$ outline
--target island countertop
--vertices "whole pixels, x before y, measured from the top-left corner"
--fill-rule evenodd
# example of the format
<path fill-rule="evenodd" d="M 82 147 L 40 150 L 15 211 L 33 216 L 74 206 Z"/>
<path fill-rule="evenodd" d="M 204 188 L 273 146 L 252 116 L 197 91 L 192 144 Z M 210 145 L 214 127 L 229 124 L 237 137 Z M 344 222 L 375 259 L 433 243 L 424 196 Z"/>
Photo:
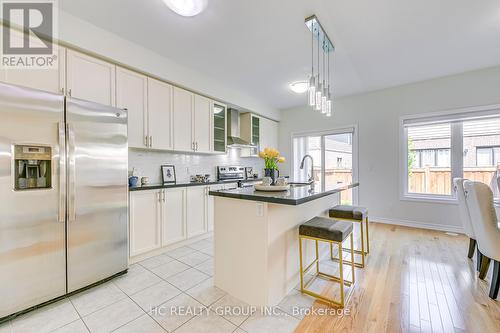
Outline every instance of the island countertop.
<path fill-rule="evenodd" d="M 359 186 L 359 183 L 343 183 L 332 186 L 328 186 L 324 191 L 320 188 L 316 188 L 312 192 L 309 185 L 297 186 L 292 186 L 289 191 L 277 192 L 272 192 L 256 191 L 252 185 L 252 187 L 240 188 L 230 190 L 210 191 L 209 195 L 221 197 L 256 201 L 288 205 L 299 205 L 314 200 L 352 188 Z"/>

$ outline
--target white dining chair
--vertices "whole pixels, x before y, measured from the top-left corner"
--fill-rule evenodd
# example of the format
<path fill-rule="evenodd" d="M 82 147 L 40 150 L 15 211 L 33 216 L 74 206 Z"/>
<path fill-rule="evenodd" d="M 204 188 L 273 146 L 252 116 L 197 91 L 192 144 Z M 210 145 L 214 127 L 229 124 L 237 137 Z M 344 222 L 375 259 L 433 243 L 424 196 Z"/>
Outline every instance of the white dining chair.
<path fill-rule="evenodd" d="M 469 211 L 466 202 L 463 184 L 465 179 L 461 178 L 453 178 L 454 188 L 458 201 L 459 212 L 460 218 L 465 234 L 469 237 L 469 241 L 468 258 L 472 259 L 476 246 L 476 238 L 473 230 L 472 223 Z M 479 271 L 480 263 L 480 255 L 478 251 L 478 261 L 477 266 Z"/>
<path fill-rule="evenodd" d="M 494 264 L 493 275 L 489 294 L 490 298 L 495 299 L 497 298 L 500 285 L 500 230 L 497 224 L 497 218 L 493 201 L 493 193 L 489 186 L 480 182 L 466 180 L 464 183 L 466 201 L 473 224 L 473 228 L 476 238 L 478 250 L 484 256 L 481 265 L 480 274 L 479 278 L 484 278 L 488 268 L 490 260 L 494 260 Z"/>
<path fill-rule="evenodd" d="M 497 189 L 499 193 L 500 191 L 500 171 L 497 171 L 497 180 L 496 178 L 497 182 Z"/>

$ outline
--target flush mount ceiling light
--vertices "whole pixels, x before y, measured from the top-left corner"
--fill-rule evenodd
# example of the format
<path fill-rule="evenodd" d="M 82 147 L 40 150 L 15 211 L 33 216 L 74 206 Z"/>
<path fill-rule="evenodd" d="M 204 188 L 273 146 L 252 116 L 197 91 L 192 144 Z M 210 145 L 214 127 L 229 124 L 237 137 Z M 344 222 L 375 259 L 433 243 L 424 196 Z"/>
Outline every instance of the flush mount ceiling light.
<path fill-rule="evenodd" d="M 307 91 L 308 91 L 309 86 L 309 82 L 307 81 L 296 81 L 289 84 L 289 88 L 294 92 L 298 94 L 301 94 L 306 92 Z"/>
<path fill-rule="evenodd" d="M 329 117 L 331 116 L 332 111 L 332 107 L 330 71 L 330 54 L 336 49 L 315 15 L 314 15 L 305 19 L 305 23 L 307 27 L 311 32 L 311 74 L 308 87 L 308 105 L 314 110 L 319 111 Z M 314 53 L 315 47 L 314 42 L 316 42 L 317 56 L 316 67 Z"/>
<path fill-rule="evenodd" d="M 203 11 L 207 6 L 209 0 L 163 0 L 164 3 L 172 10 L 176 13 L 182 16 L 189 17 L 197 15 Z"/>

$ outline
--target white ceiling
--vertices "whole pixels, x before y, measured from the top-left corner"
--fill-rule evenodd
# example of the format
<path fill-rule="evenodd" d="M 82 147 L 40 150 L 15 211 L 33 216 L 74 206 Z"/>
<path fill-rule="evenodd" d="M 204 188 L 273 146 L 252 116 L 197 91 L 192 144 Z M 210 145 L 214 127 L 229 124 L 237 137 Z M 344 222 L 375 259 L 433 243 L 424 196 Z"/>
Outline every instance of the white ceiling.
<path fill-rule="evenodd" d="M 288 83 L 295 80 L 306 79 L 310 71 L 310 34 L 304 24 L 304 17 L 316 14 L 335 45 L 334 95 L 341 96 L 385 88 L 492 66 L 500 65 L 500 0 L 376 0 L 210 0 L 206 11 L 192 19 L 176 15 L 159 0 L 61 0 L 61 8 L 71 14 L 211 77 L 242 90 L 275 108 L 284 108 L 305 104 L 305 95 L 296 95 L 288 90 Z"/>

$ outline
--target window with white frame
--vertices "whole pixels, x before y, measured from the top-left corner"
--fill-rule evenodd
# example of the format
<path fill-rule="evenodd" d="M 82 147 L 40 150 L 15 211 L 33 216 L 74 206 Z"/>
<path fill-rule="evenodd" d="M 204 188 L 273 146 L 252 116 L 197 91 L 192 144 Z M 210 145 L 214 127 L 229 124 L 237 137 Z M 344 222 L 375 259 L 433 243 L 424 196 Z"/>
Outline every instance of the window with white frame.
<path fill-rule="evenodd" d="M 402 130 L 403 138 L 402 142 L 403 158 L 402 165 L 404 179 L 403 184 L 403 195 L 408 198 L 437 199 L 454 199 L 452 183 L 453 178 L 460 177 L 483 182 L 490 186 L 496 199 L 499 200 L 500 196 L 496 178 L 500 176 L 500 107 L 490 107 L 461 113 L 444 113 L 432 116 L 402 118 Z"/>
<path fill-rule="evenodd" d="M 476 166 L 481 167 L 486 167 L 495 166 L 500 164 L 500 146 L 496 146 L 498 147 L 477 147 L 476 152 Z"/>
<path fill-rule="evenodd" d="M 293 180 L 300 182 L 308 180 L 311 175 L 311 161 L 309 158 L 305 160 L 304 168 L 300 168 L 301 161 L 305 155 L 309 154 L 313 159 L 313 178 L 317 187 L 323 189 L 331 187 L 341 183 L 351 183 L 357 181 L 357 148 L 354 128 L 302 134 L 294 134 L 292 137 L 292 170 Z M 356 201 L 353 197 L 353 191 L 343 191 L 341 195 L 341 202 L 345 204 L 352 204 Z"/>

